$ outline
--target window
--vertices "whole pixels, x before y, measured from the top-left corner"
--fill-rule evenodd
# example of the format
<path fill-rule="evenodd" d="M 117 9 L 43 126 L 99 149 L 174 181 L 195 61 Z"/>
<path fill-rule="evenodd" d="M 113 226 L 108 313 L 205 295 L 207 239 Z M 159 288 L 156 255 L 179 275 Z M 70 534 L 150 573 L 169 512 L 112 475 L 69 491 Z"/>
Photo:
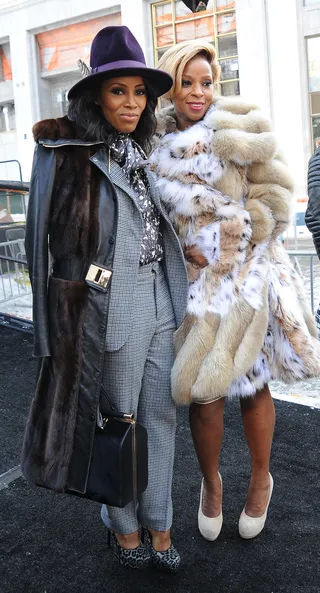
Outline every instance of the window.
<path fill-rule="evenodd" d="M 40 101 L 41 117 L 46 118 L 64 116 L 67 112 L 67 93 L 72 86 L 82 78 L 77 63 L 80 58 L 88 65 L 90 60 L 90 50 L 92 40 L 100 29 L 106 26 L 121 24 L 121 12 L 113 12 L 102 17 L 42 32 L 36 35 L 36 40 L 38 48 L 41 82 L 40 80 Z"/>
<path fill-rule="evenodd" d="M 121 24 L 121 14 L 117 12 L 106 16 L 71 25 L 66 26 L 40 33 L 36 36 L 39 52 L 41 68 L 41 73 L 50 73 L 67 69 L 77 70 L 77 60 L 80 58 L 89 63 L 91 41 L 97 33 L 102 27 Z"/>
<path fill-rule="evenodd" d="M 12 71 L 11 62 L 10 49 L 10 45 L 9 43 L 5 43 L 1 45 L 0 46 L 0 82 L 2 82 L 12 80 Z"/>
<path fill-rule="evenodd" d="M 67 114 L 68 104 L 67 98 L 68 90 L 75 84 L 79 81 L 79 75 L 75 73 L 69 73 L 69 74 L 57 76 L 50 79 L 50 85 L 51 111 L 50 113 L 51 117 L 61 117 Z"/>
<path fill-rule="evenodd" d="M 309 90 L 310 106 L 311 120 L 312 134 L 313 150 L 320 146 L 320 36 L 307 39 L 308 62 L 309 82 Z"/>
<path fill-rule="evenodd" d="M 0 105 L 0 132 L 7 132 L 12 131 L 16 129 L 15 112 L 14 103 L 4 104 Z"/>
<path fill-rule="evenodd" d="M 196 13 L 190 11 L 181 0 L 163 0 L 152 4 L 152 17 L 155 63 L 158 63 L 160 58 L 169 47 L 181 41 L 186 41 L 194 39 L 201 39 L 214 43 L 219 63 L 221 67 L 221 79 L 218 86 L 220 95 L 236 95 L 240 93 L 236 23 L 235 0 L 209 0 L 207 8 Z"/>

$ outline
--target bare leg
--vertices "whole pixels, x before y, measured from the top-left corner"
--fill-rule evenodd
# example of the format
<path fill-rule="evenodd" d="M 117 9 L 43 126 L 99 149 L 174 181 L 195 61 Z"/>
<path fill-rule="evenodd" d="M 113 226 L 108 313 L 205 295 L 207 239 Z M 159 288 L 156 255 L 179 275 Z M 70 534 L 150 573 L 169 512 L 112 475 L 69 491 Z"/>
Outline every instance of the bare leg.
<path fill-rule="evenodd" d="M 263 389 L 257 392 L 256 396 L 252 398 L 244 398 L 240 400 L 244 430 L 250 451 L 252 468 L 252 473 L 248 493 L 245 511 L 248 516 L 257 517 L 262 516 L 265 510 L 267 504 L 269 492 L 269 467 L 271 450 L 275 420 L 275 413 L 273 401 L 268 387 L 266 384 Z"/>
<path fill-rule="evenodd" d="M 160 552 L 168 550 L 171 544 L 170 532 L 170 528 L 166 531 L 157 531 L 153 529 L 149 528 L 149 531 L 151 535 L 152 540 L 152 544 L 155 550 Z"/>
<path fill-rule="evenodd" d="M 218 474 L 220 449 L 223 435 L 223 424 L 224 398 L 209 404 L 192 404 L 190 407 L 189 418 L 191 431 L 196 452 L 200 466 L 204 479 L 204 491 L 202 505 L 203 514 L 209 517 L 217 517 L 221 512 L 222 501 L 221 482 Z"/>
<path fill-rule="evenodd" d="M 129 534 L 123 534 L 115 533 L 116 538 L 121 547 L 125 549 L 133 549 L 139 546 L 141 542 L 140 543 L 140 538 L 138 530 L 134 532 Z"/>
<path fill-rule="evenodd" d="M 170 529 L 166 531 L 157 531 L 153 529 L 149 528 L 150 533 L 152 538 L 152 545 L 156 551 L 164 551 L 168 550 L 171 544 Z M 139 531 L 134 532 L 129 534 L 123 534 L 115 533 L 117 539 L 120 545 L 125 549 L 133 549 L 139 546 L 141 542 L 140 543 Z"/>

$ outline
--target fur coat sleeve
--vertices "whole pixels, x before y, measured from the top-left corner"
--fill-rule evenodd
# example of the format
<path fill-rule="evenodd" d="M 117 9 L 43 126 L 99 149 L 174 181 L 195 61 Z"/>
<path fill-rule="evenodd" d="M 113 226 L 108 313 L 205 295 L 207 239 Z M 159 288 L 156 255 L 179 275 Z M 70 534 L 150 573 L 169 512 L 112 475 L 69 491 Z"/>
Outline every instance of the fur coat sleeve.
<path fill-rule="evenodd" d="M 246 208 L 251 217 L 252 227 L 252 241 L 256 243 L 264 242 L 271 237 L 276 237 L 282 234 L 290 222 L 290 217 L 292 202 L 293 183 L 288 169 L 281 155 L 277 141 L 271 129 L 271 122 L 263 116 L 256 106 L 244 103 L 237 99 L 221 99 L 216 102 L 216 109 L 208 117 L 208 124 L 212 126 L 213 134 L 212 149 L 223 159 L 245 168 L 246 178 Z"/>

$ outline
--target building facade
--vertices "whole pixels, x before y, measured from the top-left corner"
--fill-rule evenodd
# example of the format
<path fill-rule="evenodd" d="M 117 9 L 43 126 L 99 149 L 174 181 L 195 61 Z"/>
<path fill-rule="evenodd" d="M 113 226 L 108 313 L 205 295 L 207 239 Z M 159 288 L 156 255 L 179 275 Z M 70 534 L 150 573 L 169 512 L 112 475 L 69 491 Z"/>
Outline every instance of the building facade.
<path fill-rule="evenodd" d="M 24 181 L 30 178 L 33 151 L 32 126 L 39 119 L 61 116 L 66 113 L 68 88 L 82 77 L 76 61 L 89 62 L 90 42 L 98 30 L 107 25 L 126 24 L 141 43 L 149 65 L 156 65 L 163 52 L 174 43 L 184 40 L 199 38 L 212 41 L 216 48 L 222 71 L 221 81 L 217 87 L 217 93 L 224 95 L 240 94 L 245 98 L 258 103 L 271 118 L 282 148 L 295 178 L 297 195 L 305 195 L 307 162 L 314 148 L 320 144 L 320 0 L 209 0 L 206 10 L 194 14 L 179 0 L 93 0 L 89 3 L 85 0 L 0 0 L 0 161 L 17 160 L 21 163 Z M 0 179 L 19 179 L 17 162 L 0 164 Z"/>

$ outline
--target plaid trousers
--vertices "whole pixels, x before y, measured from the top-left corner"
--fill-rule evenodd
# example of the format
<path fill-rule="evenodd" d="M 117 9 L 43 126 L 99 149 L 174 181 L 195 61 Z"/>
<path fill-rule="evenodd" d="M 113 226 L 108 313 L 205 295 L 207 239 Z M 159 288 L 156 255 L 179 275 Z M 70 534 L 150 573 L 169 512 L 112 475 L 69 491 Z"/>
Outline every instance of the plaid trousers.
<path fill-rule="evenodd" d="M 155 263 L 139 267 L 138 279 L 134 296 L 129 337 L 123 346 L 118 350 L 105 352 L 105 375 L 103 381 L 109 399 L 101 402 L 101 410 L 107 410 L 111 401 L 119 411 L 133 413 L 138 421 L 145 426 L 148 432 L 148 446 L 149 460 L 148 486 L 136 505 L 133 501 L 123 508 L 102 507 L 102 519 L 111 530 L 123 534 L 130 533 L 138 529 L 139 522 L 149 528 L 164 531 L 170 528 L 172 521 L 172 509 L 171 490 L 174 455 L 176 420 L 176 410 L 171 395 L 170 378 L 173 359 L 173 335 L 176 325 L 170 294 L 161 264 Z"/>

